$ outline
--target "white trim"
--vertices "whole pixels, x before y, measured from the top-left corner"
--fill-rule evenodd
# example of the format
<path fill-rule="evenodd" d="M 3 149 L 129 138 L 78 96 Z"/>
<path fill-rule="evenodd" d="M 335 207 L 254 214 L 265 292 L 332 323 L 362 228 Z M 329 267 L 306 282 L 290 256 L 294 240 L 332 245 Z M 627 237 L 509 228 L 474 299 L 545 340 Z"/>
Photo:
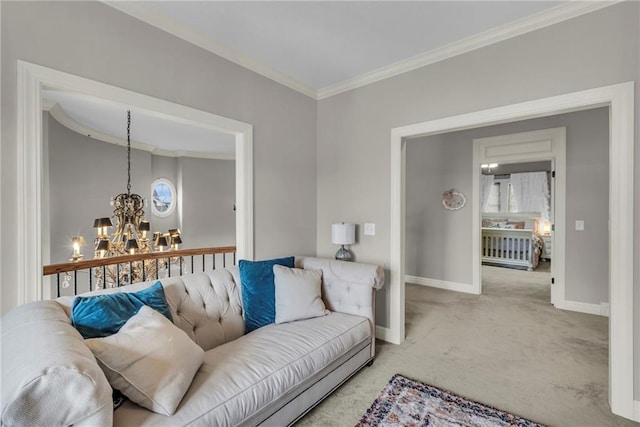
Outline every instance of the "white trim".
<path fill-rule="evenodd" d="M 284 74 L 265 64 L 238 51 L 201 34 L 186 26 L 175 21 L 163 14 L 159 13 L 144 5 L 144 2 L 128 2 L 103 0 L 103 3 L 159 29 L 173 35 L 223 58 L 261 75 L 311 98 L 317 99 L 317 91 L 293 78 Z"/>
<path fill-rule="evenodd" d="M 317 100 L 323 99 L 420 68 L 459 55 L 496 43 L 607 7 L 621 1 L 593 1 L 585 2 L 573 1 L 563 3 L 557 6 L 449 44 L 380 68 L 323 88 L 315 89 L 263 63 L 200 33 L 144 5 L 144 2 L 128 2 L 103 0 L 103 3 L 131 16 L 259 74 L 298 92 Z"/>
<path fill-rule="evenodd" d="M 480 164 L 487 163 L 496 163 L 505 164 L 519 162 L 551 160 L 556 173 L 554 180 L 552 219 L 556 230 L 551 234 L 554 260 L 552 264 L 551 277 L 555 277 L 555 282 L 551 287 L 551 302 L 556 306 L 562 306 L 565 300 L 565 258 L 566 202 L 566 127 L 561 127 L 473 139 L 473 202 L 474 217 L 472 235 L 472 247 L 477 249 L 472 252 L 473 272 L 473 284 L 479 295 L 482 291 L 481 268 L 481 237 L 482 233 L 480 223 L 482 216 L 480 201 Z M 505 215 L 516 217 L 517 213 L 510 213 Z"/>
<path fill-rule="evenodd" d="M 564 310 L 577 312 L 595 315 L 606 317 L 608 317 L 606 310 L 603 305 L 606 303 L 596 304 L 586 303 L 582 302 L 565 300 L 562 305 L 556 305 L 557 308 Z"/>
<path fill-rule="evenodd" d="M 586 2 L 570 1 L 521 19 L 503 25 L 449 44 L 360 75 L 318 90 L 317 99 L 323 99 L 414 70 L 496 43 L 570 19 L 614 4 L 617 2 L 602 2 L 598 1 Z"/>
<path fill-rule="evenodd" d="M 472 284 L 468 284 L 421 277 L 417 276 L 407 275 L 405 277 L 405 284 L 410 283 L 430 287 L 446 290 L 467 293 L 476 294 L 475 290 Z"/>
<path fill-rule="evenodd" d="M 18 305 L 43 298 L 42 279 L 42 170 L 43 166 L 41 125 L 42 119 L 41 91 L 44 85 L 82 93 L 127 105 L 148 110 L 181 122 L 202 126 L 235 136 L 236 152 L 236 243 L 238 259 L 253 259 L 254 250 L 253 233 L 253 177 L 252 146 L 253 130 L 252 125 L 174 103 L 41 66 L 18 60 L 17 121 L 18 193 L 19 197 L 17 209 L 17 248 Z"/>
<path fill-rule="evenodd" d="M 634 403 L 634 420 L 640 422 L 640 400 L 635 400 Z"/>
<path fill-rule="evenodd" d="M 391 330 L 388 328 L 377 325 L 376 324 L 375 331 L 375 335 L 376 339 L 378 339 L 389 342 L 391 338 Z"/>
<path fill-rule="evenodd" d="M 609 201 L 610 217 L 609 290 L 610 294 L 609 349 L 609 401 L 613 413 L 628 418 L 633 418 L 634 343 L 633 324 L 634 208 L 634 81 L 570 93 L 423 122 L 391 129 L 390 272 L 389 296 L 390 300 L 390 330 L 395 342 L 404 340 L 404 275 L 404 220 L 405 210 L 402 178 L 404 171 L 402 160 L 405 138 L 442 133 L 605 106 L 610 106 L 610 164 Z"/>

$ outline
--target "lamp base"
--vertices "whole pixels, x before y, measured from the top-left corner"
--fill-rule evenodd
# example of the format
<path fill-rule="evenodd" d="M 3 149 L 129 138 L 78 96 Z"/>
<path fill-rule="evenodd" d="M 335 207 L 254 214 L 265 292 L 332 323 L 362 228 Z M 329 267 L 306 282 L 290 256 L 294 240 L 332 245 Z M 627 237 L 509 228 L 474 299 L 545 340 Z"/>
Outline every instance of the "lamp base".
<path fill-rule="evenodd" d="M 336 253 L 335 258 L 336 260 L 347 261 L 352 261 L 353 257 L 351 253 L 348 249 L 346 249 L 344 245 L 341 245 L 341 247 Z"/>

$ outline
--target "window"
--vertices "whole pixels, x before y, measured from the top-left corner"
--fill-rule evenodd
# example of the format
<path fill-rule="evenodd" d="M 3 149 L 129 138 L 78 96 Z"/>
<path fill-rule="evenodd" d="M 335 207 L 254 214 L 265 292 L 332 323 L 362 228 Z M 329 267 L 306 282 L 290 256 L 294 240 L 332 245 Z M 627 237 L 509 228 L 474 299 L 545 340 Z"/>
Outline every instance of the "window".
<path fill-rule="evenodd" d="M 508 179 L 501 179 L 494 182 L 489 194 L 489 200 L 487 205 L 486 212 L 517 212 L 517 208 L 515 205 L 515 201 L 513 193 L 513 189 Z"/>
<path fill-rule="evenodd" d="M 172 182 L 165 178 L 159 178 L 154 181 L 151 188 L 152 196 L 152 201 L 151 205 L 153 214 L 160 217 L 165 217 L 171 215 L 175 208 L 177 196 L 175 187 Z"/>
<path fill-rule="evenodd" d="M 486 208 L 486 212 L 500 212 L 500 182 L 494 182 L 491 188 L 488 198 L 489 199 Z"/>

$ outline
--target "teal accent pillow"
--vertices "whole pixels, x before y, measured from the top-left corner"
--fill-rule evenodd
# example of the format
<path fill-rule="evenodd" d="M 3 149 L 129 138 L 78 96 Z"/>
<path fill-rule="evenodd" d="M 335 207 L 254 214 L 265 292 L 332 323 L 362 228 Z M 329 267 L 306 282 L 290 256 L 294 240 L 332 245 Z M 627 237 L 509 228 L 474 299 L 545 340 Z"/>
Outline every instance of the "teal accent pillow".
<path fill-rule="evenodd" d="M 275 291 L 273 265 L 279 265 L 292 268 L 294 267 L 294 257 L 281 258 L 261 261 L 255 261 L 239 260 L 239 270 L 241 282 L 242 296 L 245 324 L 245 334 L 264 326 L 274 323 L 275 319 Z"/>
<path fill-rule="evenodd" d="M 85 339 L 106 337 L 117 333 L 127 320 L 137 314 L 142 306 L 146 305 L 156 310 L 173 322 L 172 316 L 168 306 L 162 285 L 159 281 L 149 287 L 134 293 L 120 292 L 91 296 L 79 296 L 74 299 L 71 310 L 71 319 L 72 323 Z"/>

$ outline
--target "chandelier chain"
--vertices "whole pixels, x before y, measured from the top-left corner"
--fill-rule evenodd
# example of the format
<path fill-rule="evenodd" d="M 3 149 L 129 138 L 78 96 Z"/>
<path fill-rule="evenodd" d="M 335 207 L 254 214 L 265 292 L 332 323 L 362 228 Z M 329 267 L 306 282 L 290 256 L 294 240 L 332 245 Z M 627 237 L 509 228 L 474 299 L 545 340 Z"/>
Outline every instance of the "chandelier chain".
<path fill-rule="evenodd" d="M 131 148 L 130 135 L 131 113 L 129 109 L 127 112 L 127 144 L 128 142 L 127 161 L 128 168 L 127 171 L 128 176 L 127 189 L 127 194 L 131 194 Z"/>

